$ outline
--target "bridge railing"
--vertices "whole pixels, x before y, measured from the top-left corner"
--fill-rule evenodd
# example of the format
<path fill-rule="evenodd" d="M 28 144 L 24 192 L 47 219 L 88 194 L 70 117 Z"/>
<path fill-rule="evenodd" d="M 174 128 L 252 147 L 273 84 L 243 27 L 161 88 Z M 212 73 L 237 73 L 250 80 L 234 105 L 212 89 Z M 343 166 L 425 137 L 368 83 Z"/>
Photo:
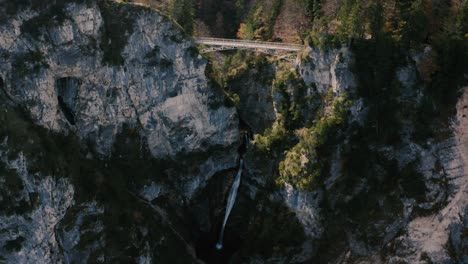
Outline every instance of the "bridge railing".
<path fill-rule="evenodd" d="M 298 44 L 285 43 L 277 42 L 271 42 L 252 40 L 227 39 L 218 38 L 198 37 L 194 39 L 197 43 L 202 44 L 218 46 L 235 46 L 240 45 L 238 46 L 247 47 L 244 45 L 260 48 L 273 49 L 277 48 L 282 49 L 296 50 L 298 51 L 304 48 L 304 45 Z"/>
<path fill-rule="evenodd" d="M 262 41 L 254 40 L 250 40 L 230 39 L 219 38 L 201 37 L 197 37 L 194 39 L 198 42 L 208 41 L 219 42 L 223 42 L 230 43 L 230 42 L 255 44 L 272 45 L 284 46 L 293 47 L 298 47 L 303 48 L 304 46 L 305 45 L 291 43 L 273 42 Z"/>

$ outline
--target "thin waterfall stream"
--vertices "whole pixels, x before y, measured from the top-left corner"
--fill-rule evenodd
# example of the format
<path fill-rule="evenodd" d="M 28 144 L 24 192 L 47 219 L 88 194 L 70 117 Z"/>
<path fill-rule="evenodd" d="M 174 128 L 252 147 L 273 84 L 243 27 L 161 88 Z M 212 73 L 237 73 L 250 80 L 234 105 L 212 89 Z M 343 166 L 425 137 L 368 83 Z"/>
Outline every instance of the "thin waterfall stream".
<path fill-rule="evenodd" d="M 227 203 L 225 215 L 219 238 L 217 243 L 216 244 L 216 249 L 220 251 L 223 247 L 224 232 L 227 221 L 236 199 L 238 188 L 240 184 L 242 171 L 243 169 L 243 159 L 241 159 L 240 162 L 239 169 L 230 191 Z"/>

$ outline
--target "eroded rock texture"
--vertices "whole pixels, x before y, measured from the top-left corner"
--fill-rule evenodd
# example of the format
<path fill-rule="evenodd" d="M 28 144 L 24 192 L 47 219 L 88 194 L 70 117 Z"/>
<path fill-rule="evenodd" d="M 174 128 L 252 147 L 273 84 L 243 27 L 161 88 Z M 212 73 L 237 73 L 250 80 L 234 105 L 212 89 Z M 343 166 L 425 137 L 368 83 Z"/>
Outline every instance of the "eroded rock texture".
<path fill-rule="evenodd" d="M 15 18 L 0 26 L 1 38 L 0 49 L 6 58 L 0 67 L 0 74 L 7 84 L 5 89 L 15 102 L 25 108 L 36 123 L 55 131 L 72 131 L 95 145 L 97 151 L 102 154 L 109 154 L 113 143 L 123 124 L 139 128 L 147 140 L 150 151 L 156 157 L 174 156 L 179 153 L 188 153 L 205 151 L 212 147 L 223 147 L 233 145 L 237 140 L 237 118 L 234 109 L 223 106 L 223 99 L 210 85 L 204 74 L 206 61 L 197 55 L 196 49 L 168 19 L 146 8 L 113 4 L 85 4 L 71 3 L 66 5 L 60 14 L 38 13 L 32 10 L 22 12 Z"/>
<path fill-rule="evenodd" d="M 237 166 L 239 138 L 237 110 L 225 105 L 224 95 L 212 86 L 205 74 L 206 62 L 199 54 L 192 41 L 168 18 L 149 8 L 110 1 L 81 1 L 77 0 L 37 5 L 15 5 L 19 9 L 0 22 L 0 89 L 1 97 L 0 132 L 2 144 L 0 154 L 1 186 L 0 237 L 0 260 L 15 263 L 53 263 L 130 262 L 150 263 L 155 259 L 181 259 L 188 263 L 197 261 L 192 246 L 173 226 L 163 209 L 153 208 L 149 202 L 163 195 L 164 205 L 177 204 L 180 211 L 191 198 L 215 174 Z M 176 253 L 164 249 L 169 243 L 183 251 Z M 57 138 L 65 139 L 58 144 Z"/>

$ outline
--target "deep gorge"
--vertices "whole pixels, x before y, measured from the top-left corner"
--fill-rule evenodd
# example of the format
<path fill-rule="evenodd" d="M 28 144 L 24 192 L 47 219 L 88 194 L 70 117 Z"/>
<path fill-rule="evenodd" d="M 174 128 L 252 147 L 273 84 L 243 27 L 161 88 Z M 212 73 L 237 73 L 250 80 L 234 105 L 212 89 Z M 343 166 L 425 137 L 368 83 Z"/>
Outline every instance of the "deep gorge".
<path fill-rule="evenodd" d="M 32 0 L 0 3 L 0 235 L 0 263 L 421 263 L 468 263 L 468 173 L 468 64 L 468 1 L 410 1 L 306 0 L 205 1 L 199 4 L 189 0 L 152 1 L 60 0 L 48 3 Z M 231 47 L 227 50 L 213 52 L 196 42 L 198 36 L 290 44 L 304 49 L 288 53 Z M 239 171 L 241 178 L 233 206 L 226 223 L 222 250 L 216 250 L 231 188 Z"/>

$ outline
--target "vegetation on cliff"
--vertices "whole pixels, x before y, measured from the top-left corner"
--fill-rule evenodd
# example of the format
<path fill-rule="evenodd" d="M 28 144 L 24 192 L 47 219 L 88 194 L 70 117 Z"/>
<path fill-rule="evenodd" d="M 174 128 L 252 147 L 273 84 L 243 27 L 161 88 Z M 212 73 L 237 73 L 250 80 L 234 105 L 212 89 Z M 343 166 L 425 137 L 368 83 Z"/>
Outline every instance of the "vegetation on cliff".
<path fill-rule="evenodd" d="M 239 85 L 241 79 L 258 76 L 255 89 L 270 88 L 275 119 L 272 126 L 253 135 L 253 143 L 245 156 L 246 164 L 259 170 L 246 170 L 258 180 L 248 192 L 255 193 L 255 188 L 264 184 L 257 206 L 241 215 L 252 217 L 246 220 L 246 240 L 253 243 L 244 246 L 241 255 L 260 255 L 266 258 L 275 254 L 290 254 L 287 247 L 300 244 L 306 239 L 301 225 L 292 212 L 274 197 L 286 184 L 306 193 L 326 189 L 325 207 L 326 234 L 320 247 L 320 261 L 329 263 L 335 254 L 349 249 L 348 240 L 364 241 L 370 255 L 382 249 L 386 228 L 403 214 L 404 202 L 415 201 L 414 206 L 426 201 L 426 186 L 423 176 L 418 170 L 418 156 L 402 165 L 397 154 L 409 142 L 425 148 L 429 138 L 447 138 L 440 130 L 446 129 L 461 84 L 466 83 L 468 52 L 468 1 L 445 1 L 313 0 L 203 1 L 197 6 L 193 0 L 171 0 L 161 8 L 169 13 L 188 34 L 206 34 L 210 36 L 263 40 L 304 42 L 319 52 L 342 46 L 350 47 L 355 56 L 353 70 L 358 81 L 357 89 L 348 93 L 333 93 L 336 87 L 331 87 L 328 94 L 321 99 L 313 85 L 307 86 L 297 70 L 287 62 L 245 51 L 227 53 L 223 59 L 212 57 L 207 71 L 218 88 L 225 92 L 228 103 L 240 108 L 244 99 L 229 86 Z M 177 205 L 183 191 L 175 176 L 198 172 L 201 163 L 218 151 L 215 147 L 187 155 L 179 155 L 173 160 L 153 160 L 135 128 L 125 126 L 116 139 L 111 158 L 104 160 L 95 159 L 96 153 L 73 135 L 56 135 L 34 125 L 15 108 L 1 104 L 5 109 L 0 115 L 0 134 L 7 144 L 10 156 L 15 157 L 21 152 L 27 157 L 29 173 L 47 173 L 54 177 L 69 175 L 76 187 L 76 203 L 98 200 L 106 209 L 104 236 L 111 261 L 128 262 L 142 254 L 142 237 L 158 242 L 154 249 L 163 261 L 171 261 L 174 255 L 168 250 L 185 247 L 185 242 L 176 237 L 162 217 L 131 194 L 154 178 L 170 186 L 174 192 L 157 199 L 166 199 L 162 204 Z M 104 20 L 99 48 L 103 51 L 106 65 L 123 65 L 122 52 L 133 29 L 135 15 L 146 8 L 115 8 L 120 4 L 99 0 L 99 8 Z M 15 203 L 14 192 L 25 188 L 14 172 L 0 163 L 0 177 L 10 191 L 0 205 L 6 214 L 20 214 L 34 209 L 34 193 L 29 204 Z M 60 0 L 50 12 L 32 18 L 21 25 L 21 29 L 40 41 L 48 26 L 62 23 L 67 18 Z M 31 74 L 49 66 L 41 52 L 33 50 L 15 58 L 13 65 L 19 75 Z M 157 46 L 144 58 L 147 65 L 169 67 L 173 62 L 161 57 Z M 351 119 L 349 109 L 356 98 L 362 101 L 367 113 L 361 122 Z M 16 14 L 18 8 L 42 9 L 41 2 L 23 0 L 14 5 L 7 3 L 8 14 Z M 340 179 L 325 187 L 335 155 L 340 168 Z M 404 84 L 397 75 L 404 71 L 416 74 L 414 84 Z M 291 23 L 291 6 L 303 7 L 295 23 Z M 94 234 L 85 233 L 80 243 L 96 240 Z M 8 250 L 17 250 L 20 239 L 7 244 Z M 427 208 L 415 208 L 416 214 L 427 214 Z M 186 212 L 176 212 L 173 217 L 186 218 Z M 156 222 L 164 228 L 156 230 L 149 228 Z M 283 25 L 296 29 L 285 34 Z M 407 65 L 416 65 L 418 69 L 406 70 Z M 141 226 L 148 227 L 149 232 L 139 230 Z M 217 102 L 209 107 L 218 108 L 221 103 Z M 71 209 L 67 218 L 75 219 Z M 188 262 L 192 256 L 180 256 Z M 275 228 L 281 225 L 282 229 L 279 233 Z"/>
<path fill-rule="evenodd" d="M 296 131 L 296 133 L 299 139 L 299 143 L 287 151 L 283 160 L 279 165 L 279 176 L 276 182 L 281 185 L 288 183 L 301 190 L 311 190 L 316 180 L 320 179 L 320 176 L 324 174 L 324 164 L 328 155 L 322 156 L 321 150 L 324 148 L 330 148 L 334 145 L 330 142 L 346 124 L 347 113 L 347 109 L 351 105 L 350 101 L 346 99 L 346 95 L 342 95 L 338 97 L 334 98 L 331 91 L 324 100 L 325 106 L 314 121 L 312 127 L 306 127 Z"/>

